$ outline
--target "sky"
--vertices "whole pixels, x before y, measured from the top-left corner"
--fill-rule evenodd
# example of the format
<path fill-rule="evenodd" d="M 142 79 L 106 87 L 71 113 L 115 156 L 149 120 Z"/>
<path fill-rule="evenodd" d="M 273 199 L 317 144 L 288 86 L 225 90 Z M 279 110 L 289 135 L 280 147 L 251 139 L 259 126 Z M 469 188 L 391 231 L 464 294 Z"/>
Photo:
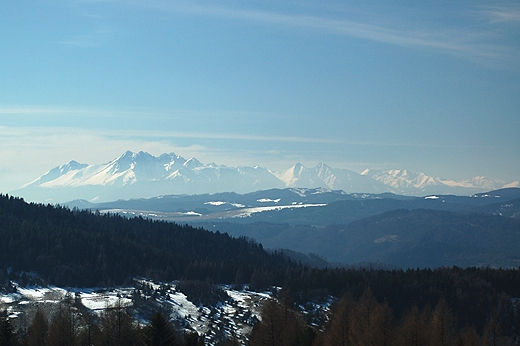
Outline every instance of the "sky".
<path fill-rule="evenodd" d="M 259 165 L 273 170 L 286 169 L 299 162 L 309 167 L 322 163 L 359 172 L 365 169 L 405 169 L 447 179 L 465 179 L 477 176 L 487 176 L 508 181 L 520 180 L 520 3 L 516 1 L 306 1 L 240 1 L 83 0 L 79 1 L 48 0 L 35 2 L 7 1 L 0 4 L 0 192 L 6 193 L 71 160 L 91 164 L 103 164 L 129 151 L 146 151 L 156 156 L 166 152 L 230 166 Z"/>

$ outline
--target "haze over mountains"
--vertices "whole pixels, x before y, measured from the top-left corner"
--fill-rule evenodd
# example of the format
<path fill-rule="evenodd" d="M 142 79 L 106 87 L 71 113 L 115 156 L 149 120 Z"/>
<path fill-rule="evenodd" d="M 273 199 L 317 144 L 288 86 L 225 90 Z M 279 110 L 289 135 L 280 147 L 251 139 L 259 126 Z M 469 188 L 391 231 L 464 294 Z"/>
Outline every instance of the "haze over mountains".
<path fill-rule="evenodd" d="M 309 169 L 299 163 L 284 171 L 272 171 L 261 166 L 250 167 L 244 166 L 230 167 L 213 163 L 203 164 L 195 158 L 186 159 L 173 153 L 163 154 L 157 157 L 145 152 L 134 152 L 128 151 L 119 157 L 105 164 L 91 165 L 72 161 L 52 169 L 35 180 L 10 193 L 24 198 L 30 201 L 60 203 L 76 199 L 83 199 L 91 201 L 110 201 L 119 199 L 142 198 L 173 194 L 197 194 L 233 191 L 239 193 L 244 193 L 275 188 L 299 187 L 312 188 L 324 188 L 344 191 L 348 193 L 377 193 L 390 192 L 403 195 L 450 194 L 467 195 L 488 190 L 519 186 L 519 182 L 509 182 L 483 177 L 477 177 L 462 181 L 457 181 L 431 177 L 423 173 L 410 172 L 406 170 L 374 170 L 368 169 L 361 173 L 345 169 L 335 169 L 323 163 Z"/>

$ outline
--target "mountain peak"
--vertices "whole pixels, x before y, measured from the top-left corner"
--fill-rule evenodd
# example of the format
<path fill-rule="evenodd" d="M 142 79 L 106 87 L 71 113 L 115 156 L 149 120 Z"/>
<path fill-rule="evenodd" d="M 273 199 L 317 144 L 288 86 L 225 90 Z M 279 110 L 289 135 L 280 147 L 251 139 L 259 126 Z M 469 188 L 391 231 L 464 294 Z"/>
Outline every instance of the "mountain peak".
<path fill-rule="evenodd" d="M 197 168 L 203 166 L 203 165 L 200 161 L 193 157 L 192 157 L 186 161 L 183 165 L 185 167 L 190 169 Z"/>
<path fill-rule="evenodd" d="M 74 160 L 72 160 L 67 163 L 53 168 L 46 173 L 40 177 L 22 186 L 22 189 L 32 185 L 38 185 L 46 183 L 54 180 L 68 173 L 73 171 L 77 171 L 88 167 L 88 164 L 79 163 Z"/>
<path fill-rule="evenodd" d="M 85 164 L 79 163 L 76 161 L 75 160 L 71 160 L 66 164 L 59 166 L 61 172 L 63 173 L 66 171 L 76 170 L 81 169 L 88 166 L 88 164 Z"/>
<path fill-rule="evenodd" d="M 126 152 L 121 155 L 118 159 L 127 159 L 136 157 L 134 156 L 137 154 L 129 150 L 126 151 Z"/>
<path fill-rule="evenodd" d="M 314 170 L 320 174 L 330 174 L 333 170 L 333 168 L 324 163 L 320 163 L 314 167 Z"/>
<path fill-rule="evenodd" d="M 177 160 L 181 157 L 177 155 L 176 154 L 172 152 L 170 153 L 164 153 L 159 156 L 159 160 L 164 161 L 171 160 L 169 161 Z"/>
<path fill-rule="evenodd" d="M 270 171 L 259 166 L 253 167 L 242 166 L 230 167 L 214 164 L 204 164 L 193 157 L 187 160 L 173 153 L 160 155 L 156 157 L 144 151 L 134 152 L 128 150 L 121 156 L 105 164 L 92 165 L 82 164 L 72 160 L 65 164 L 54 168 L 37 179 L 13 192 L 30 200 L 60 203 L 79 198 L 90 200 L 97 198 L 104 201 L 129 198 L 143 198 L 169 194 L 197 194 L 221 192 L 232 192 L 242 193 L 275 188 L 325 188 L 344 191 L 348 193 L 378 193 L 389 192 L 406 195 L 443 194 L 458 194 L 469 195 L 487 190 L 520 185 L 518 182 L 509 183 L 484 177 L 477 177 L 463 181 L 442 180 L 427 175 L 402 169 L 384 170 L 375 170 L 367 169 L 361 173 L 343 169 L 333 168 L 322 162 L 309 170 L 301 162 L 284 171 Z"/>

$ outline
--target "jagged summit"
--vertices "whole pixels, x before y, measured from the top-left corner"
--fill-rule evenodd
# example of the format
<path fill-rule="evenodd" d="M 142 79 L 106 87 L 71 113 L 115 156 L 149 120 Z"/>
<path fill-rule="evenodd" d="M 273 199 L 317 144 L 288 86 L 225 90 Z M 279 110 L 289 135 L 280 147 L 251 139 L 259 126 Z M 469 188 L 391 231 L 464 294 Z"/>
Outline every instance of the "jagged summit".
<path fill-rule="evenodd" d="M 412 188 L 427 192 L 431 187 L 445 186 L 439 179 L 428 176 L 424 173 L 410 172 L 407 170 L 365 170 L 362 174 L 366 176 L 369 176 L 375 180 L 390 186 L 397 190 L 404 189 L 408 189 Z"/>
<path fill-rule="evenodd" d="M 74 160 L 72 160 L 67 163 L 63 165 L 54 168 L 50 170 L 37 179 L 26 184 L 21 187 L 25 188 L 32 185 L 45 183 L 46 182 L 52 181 L 70 172 L 79 170 L 88 166 L 88 164 L 79 163 Z"/>
<path fill-rule="evenodd" d="M 244 193 L 275 188 L 323 188 L 335 190 L 342 190 L 348 193 L 379 193 L 388 192 L 405 195 L 456 194 L 469 195 L 487 190 L 519 186 L 518 182 L 508 183 L 483 177 L 477 177 L 459 182 L 451 180 L 436 178 L 420 173 L 403 170 L 374 170 L 368 169 L 360 173 L 344 169 L 333 168 L 324 163 L 309 168 L 298 162 L 289 169 L 281 171 L 272 171 L 260 166 L 249 167 L 245 166 L 229 167 L 213 163 L 205 164 L 194 158 L 186 159 L 173 153 L 164 153 L 157 157 L 143 151 L 135 152 L 127 151 L 120 156 L 104 164 L 90 165 L 72 161 L 52 169 L 39 178 L 10 193 L 32 201 L 59 203 L 77 199 L 108 201 L 119 199 L 141 198 L 172 194 L 198 194 L 224 192 Z"/>
<path fill-rule="evenodd" d="M 197 168 L 203 166 L 203 165 L 200 161 L 193 157 L 184 162 L 183 166 L 187 168 L 192 169 Z"/>

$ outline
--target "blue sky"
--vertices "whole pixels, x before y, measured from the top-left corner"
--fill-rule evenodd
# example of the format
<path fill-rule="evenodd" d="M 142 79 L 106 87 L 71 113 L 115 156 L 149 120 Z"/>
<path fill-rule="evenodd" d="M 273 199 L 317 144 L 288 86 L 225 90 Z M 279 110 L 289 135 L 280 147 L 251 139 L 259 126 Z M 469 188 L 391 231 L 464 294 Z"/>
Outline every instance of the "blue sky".
<path fill-rule="evenodd" d="M 322 161 L 334 167 L 356 170 L 402 168 L 444 178 L 460 179 L 483 175 L 511 181 L 520 179 L 520 12 L 519 2 L 440 1 L 430 2 L 402 1 L 226 1 L 84 1 L 39 1 L 28 6 L 19 0 L 1 4 L 0 18 L 0 191 L 6 192 L 32 180 L 56 166 L 72 160 L 93 164 L 106 162 L 129 150 L 144 150 L 156 155 L 167 152 L 225 165 L 261 165 L 271 169 L 286 169 L 298 161 L 310 167 Z"/>

